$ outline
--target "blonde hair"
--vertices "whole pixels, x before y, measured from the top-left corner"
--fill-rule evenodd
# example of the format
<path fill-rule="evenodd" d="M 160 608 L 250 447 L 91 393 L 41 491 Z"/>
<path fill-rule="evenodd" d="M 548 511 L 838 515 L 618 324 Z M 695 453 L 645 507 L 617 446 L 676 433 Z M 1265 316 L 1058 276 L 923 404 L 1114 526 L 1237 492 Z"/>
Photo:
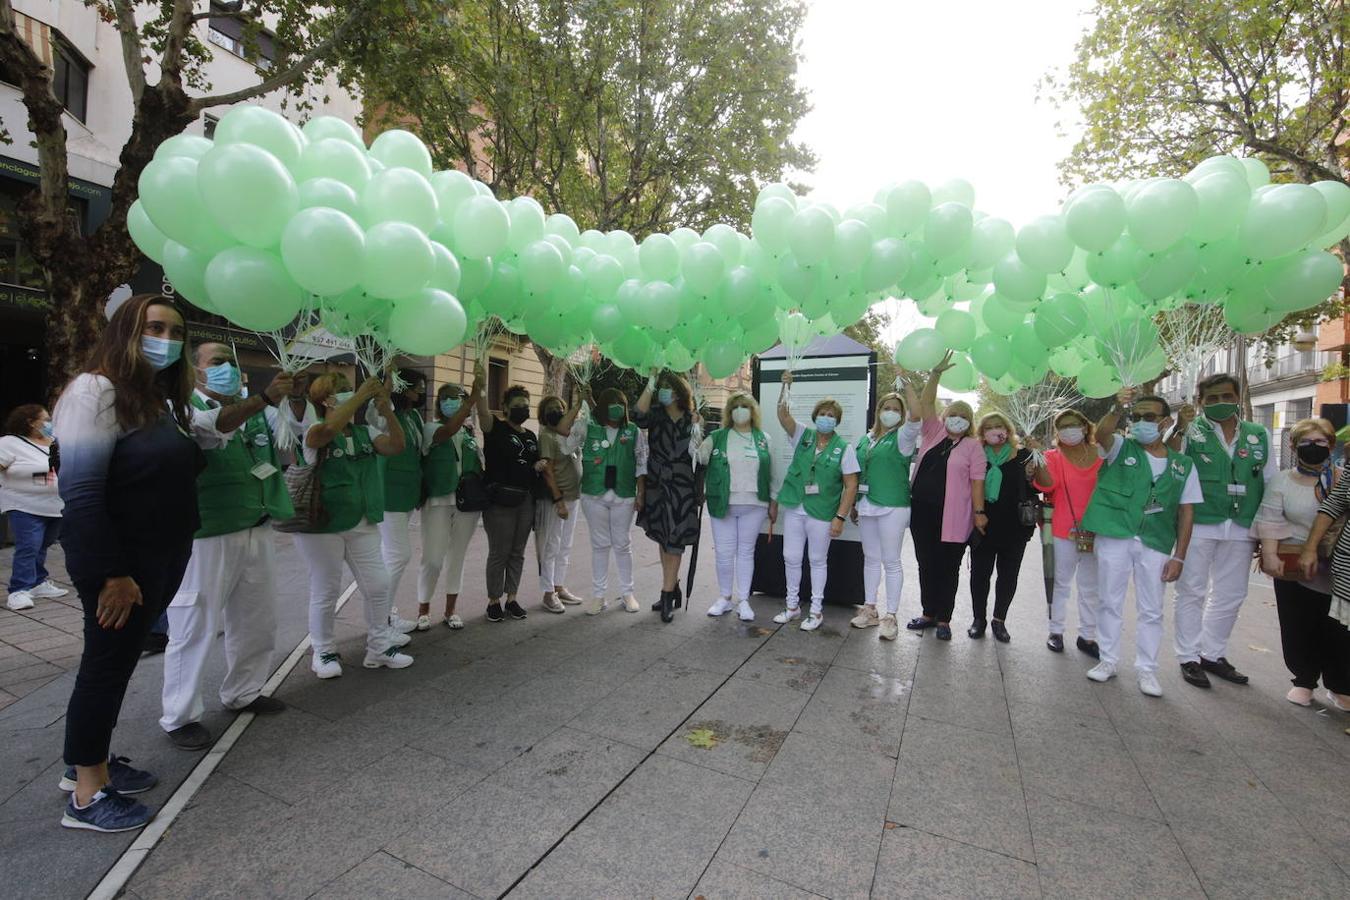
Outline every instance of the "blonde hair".
<path fill-rule="evenodd" d="M 762 431 L 762 422 L 760 408 L 753 396 L 743 391 L 736 391 L 729 395 L 724 405 L 722 419 L 722 427 L 727 428 L 732 427 L 732 411 L 736 406 L 747 404 L 751 412 L 751 419 L 750 423 L 753 429 Z"/>
<path fill-rule="evenodd" d="M 1007 444 L 1017 451 L 1019 446 L 1015 430 L 1006 415 L 997 411 L 993 411 L 982 416 L 976 428 L 976 433 L 983 444 L 984 440 L 984 433 L 986 429 L 1001 426 L 1005 428 L 1008 433 Z"/>
<path fill-rule="evenodd" d="M 836 420 L 836 424 L 842 423 L 843 413 L 842 406 L 835 399 L 826 397 L 817 402 L 813 408 L 811 416 L 812 421 L 826 409 L 833 410 Z"/>
<path fill-rule="evenodd" d="M 312 378 L 308 390 L 308 399 L 315 407 L 322 408 L 329 395 L 338 392 L 338 384 L 345 384 L 350 389 L 350 381 L 343 372 L 330 372 Z"/>
<path fill-rule="evenodd" d="M 1328 419 L 1317 417 L 1309 417 L 1296 422 L 1289 430 L 1289 442 L 1291 447 L 1296 447 L 1299 441 L 1307 434 L 1312 431 L 1319 431 L 1329 439 L 1330 445 L 1333 449 L 1337 442 L 1333 424 Z"/>
<path fill-rule="evenodd" d="M 1068 407 L 1057 411 L 1051 421 L 1051 428 L 1057 432 L 1060 426 L 1060 420 L 1066 417 L 1073 417 L 1081 426 L 1084 430 L 1084 444 L 1095 443 L 1095 424 L 1091 421 L 1078 409 Z M 1057 434 L 1055 440 L 1058 446 Z"/>
<path fill-rule="evenodd" d="M 967 437 L 972 436 L 976 433 L 974 424 L 975 420 L 974 413 L 970 405 L 966 401 L 958 400 L 951 403 L 946 407 L 943 413 L 944 425 L 946 417 L 959 416 L 964 418 L 971 423 L 963 435 Z"/>
<path fill-rule="evenodd" d="M 874 413 L 874 420 L 873 431 L 874 435 L 882 429 L 880 422 L 880 416 L 886 403 L 893 400 L 899 402 L 902 421 L 908 411 L 904 398 L 898 392 L 889 392 L 880 396 L 876 405 Z"/>

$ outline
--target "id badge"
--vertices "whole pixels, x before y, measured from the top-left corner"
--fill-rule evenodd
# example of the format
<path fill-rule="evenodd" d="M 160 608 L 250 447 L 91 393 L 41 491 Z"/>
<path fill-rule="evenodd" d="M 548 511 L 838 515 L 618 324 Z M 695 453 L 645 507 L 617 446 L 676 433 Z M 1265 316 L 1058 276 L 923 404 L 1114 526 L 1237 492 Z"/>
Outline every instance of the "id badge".
<path fill-rule="evenodd" d="M 804 494 L 809 496 L 813 495 L 817 495 L 820 493 L 820 489 L 819 485 L 813 483 L 805 486 Z"/>
<path fill-rule="evenodd" d="M 1164 511 L 1164 507 L 1155 501 L 1152 501 L 1145 507 L 1144 512 L 1145 515 L 1150 515 L 1160 513 Z"/>
<path fill-rule="evenodd" d="M 277 473 L 278 469 L 268 462 L 264 461 L 257 464 L 250 470 L 252 475 L 259 480 L 264 480 Z"/>
<path fill-rule="evenodd" d="M 860 483 L 857 488 L 857 493 L 865 495 L 869 493 L 870 485 L 864 483 Z"/>
<path fill-rule="evenodd" d="M 1231 496 L 1245 496 L 1247 492 L 1246 484 L 1229 484 L 1227 487 L 1228 494 Z"/>

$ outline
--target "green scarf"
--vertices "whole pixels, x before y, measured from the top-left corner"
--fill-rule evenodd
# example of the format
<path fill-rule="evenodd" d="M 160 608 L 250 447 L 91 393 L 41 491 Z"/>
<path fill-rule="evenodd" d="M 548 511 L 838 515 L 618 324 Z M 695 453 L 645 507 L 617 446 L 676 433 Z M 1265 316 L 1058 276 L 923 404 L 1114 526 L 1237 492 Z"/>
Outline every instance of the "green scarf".
<path fill-rule="evenodd" d="M 1010 459 L 1012 454 L 1012 445 L 1006 441 L 996 449 L 987 444 L 983 445 L 986 458 L 990 466 L 985 479 L 985 502 L 996 502 L 999 496 L 1003 478 L 1001 465 Z"/>

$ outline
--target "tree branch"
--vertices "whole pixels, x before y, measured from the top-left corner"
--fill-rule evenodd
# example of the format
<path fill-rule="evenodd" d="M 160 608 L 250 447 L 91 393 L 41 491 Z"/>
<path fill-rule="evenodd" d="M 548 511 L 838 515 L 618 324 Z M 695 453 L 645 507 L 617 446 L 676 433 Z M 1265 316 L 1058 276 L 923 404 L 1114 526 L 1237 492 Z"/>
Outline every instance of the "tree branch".
<path fill-rule="evenodd" d="M 174 0 L 172 11 L 166 29 L 165 45 L 161 62 L 162 80 L 166 79 L 175 84 L 181 84 L 181 77 L 183 50 L 193 23 L 193 0 Z"/>
<path fill-rule="evenodd" d="M 121 42 L 123 60 L 134 104 L 138 104 L 146 86 L 143 57 L 144 52 L 140 38 L 140 30 L 135 18 L 135 4 L 129 0 L 113 0 L 116 17 L 116 25 Z"/>

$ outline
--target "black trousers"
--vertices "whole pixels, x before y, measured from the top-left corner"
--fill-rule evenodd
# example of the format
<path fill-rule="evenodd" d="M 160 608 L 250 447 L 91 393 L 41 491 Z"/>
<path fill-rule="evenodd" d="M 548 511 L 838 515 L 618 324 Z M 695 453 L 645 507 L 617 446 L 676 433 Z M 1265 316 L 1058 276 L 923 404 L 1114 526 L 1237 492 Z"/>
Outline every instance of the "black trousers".
<path fill-rule="evenodd" d="M 1328 615 L 1331 596 L 1313 590 L 1295 581 L 1275 579 L 1274 585 L 1284 661 L 1293 676 L 1292 684 L 1313 690 L 1320 679 L 1327 689 L 1340 694 L 1350 694 L 1350 630 Z"/>
<path fill-rule="evenodd" d="M 929 507 L 916 503 L 912 508 L 910 525 L 914 549 L 918 565 L 922 611 L 924 616 L 943 623 L 950 621 L 959 584 L 960 567 L 966 548 L 966 543 L 947 542 L 941 540 L 942 511 L 940 507 Z"/>
<path fill-rule="evenodd" d="M 970 585 L 973 619 L 985 620 L 992 575 L 997 572 L 993 618 L 1001 621 L 1005 619 L 1016 591 L 1019 573 L 1027 543 L 998 545 L 985 542 L 972 548 Z"/>
<path fill-rule="evenodd" d="M 191 553 L 191 536 L 176 546 L 160 545 L 144 552 L 130 566 L 131 575 L 141 590 L 142 604 L 134 607 L 126 624 L 118 631 L 102 627 L 97 620 L 98 599 L 105 579 L 75 577 L 73 581 L 84 611 L 84 648 L 66 716 L 64 760 L 67 765 L 93 766 L 108 760 L 112 736 L 129 682 L 140 658 L 145 637 L 163 613 L 178 590 Z"/>

